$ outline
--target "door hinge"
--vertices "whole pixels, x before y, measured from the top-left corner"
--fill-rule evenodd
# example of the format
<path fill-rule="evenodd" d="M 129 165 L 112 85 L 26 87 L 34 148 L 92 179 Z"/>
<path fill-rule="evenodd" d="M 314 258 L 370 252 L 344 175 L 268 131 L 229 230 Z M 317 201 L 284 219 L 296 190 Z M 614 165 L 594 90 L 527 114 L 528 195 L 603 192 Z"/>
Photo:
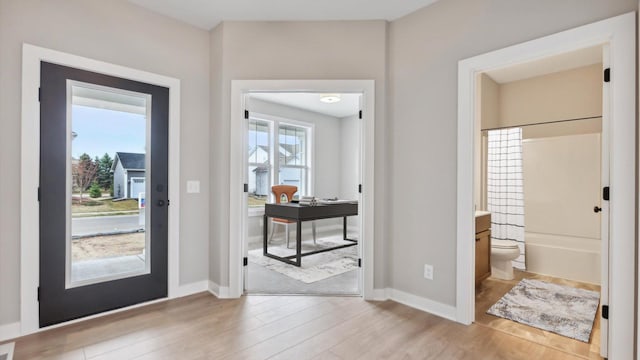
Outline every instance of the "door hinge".
<path fill-rule="evenodd" d="M 39 86 L 38 93 L 38 100 L 40 103 L 41 99 L 41 89 Z"/>
<path fill-rule="evenodd" d="M 358 260 L 358 267 L 362 267 L 362 260 L 360 257 Z"/>
<path fill-rule="evenodd" d="M 167 200 L 167 206 L 171 205 L 170 204 L 170 200 L 168 198 Z"/>
<path fill-rule="evenodd" d="M 245 257 L 243 259 L 243 266 L 248 266 L 248 259 L 249 258 Z"/>
<path fill-rule="evenodd" d="M 363 112 L 361 109 L 359 112 L 359 119 L 362 119 L 363 117 Z"/>
<path fill-rule="evenodd" d="M 603 188 L 603 200 L 609 201 L 610 199 L 610 188 L 608 186 Z"/>
<path fill-rule="evenodd" d="M 362 193 L 362 184 L 359 184 L 358 187 L 358 192 L 361 193 Z"/>
<path fill-rule="evenodd" d="M 244 183 L 246 184 L 243 184 L 243 191 L 246 193 L 248 193 L 248 184 Z"/>
<path fill-rule="evenodd" d="M 607 305 L 603 305 L 602 308 L 602 318 L 605 319 L 609 319 L 609 306 Z"/>
<path fill-rule="evenodd" d="M 38 285 L 37 292 L 37 300 L 39 303 L 40 299 L 40 288 Z"/>
<path fill-rule="evenodd" d="M 604 71 L 604 82 L 610 82 L 610 68 L 606 68 Z"/>
<path fill-rule="evenodd" d="M 41 200 L 41 192 L 40 187 L 38 187 L 37 192 L 37 199 L 39 203 Z"/>
<path fill-rule="evenodd" d="M 245 119 L 249 119 L 249 112 L 250 111 L 246 110 L 244 112 L 244 117 Z"/>

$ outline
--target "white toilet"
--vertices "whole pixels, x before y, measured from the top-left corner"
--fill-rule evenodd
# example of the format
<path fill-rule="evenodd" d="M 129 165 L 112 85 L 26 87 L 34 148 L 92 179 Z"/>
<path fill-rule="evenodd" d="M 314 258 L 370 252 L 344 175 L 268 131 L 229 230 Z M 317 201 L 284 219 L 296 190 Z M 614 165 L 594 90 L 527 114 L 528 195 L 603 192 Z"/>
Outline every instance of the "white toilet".
<path fill-rule="evenodd" d="M 491 239 L 491 276 L 498 279 L 506 280 L 510 280 L 514 279 L 512 261 L 516 259 L 521 254 L 517 242 L 508 240 L 501 240 Z"/>

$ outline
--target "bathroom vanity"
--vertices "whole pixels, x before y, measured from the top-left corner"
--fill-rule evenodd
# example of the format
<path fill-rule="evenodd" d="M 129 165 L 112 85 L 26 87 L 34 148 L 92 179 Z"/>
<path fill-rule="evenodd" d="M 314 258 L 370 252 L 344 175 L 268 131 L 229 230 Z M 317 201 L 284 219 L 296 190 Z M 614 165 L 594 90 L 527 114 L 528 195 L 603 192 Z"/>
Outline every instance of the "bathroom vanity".
<path fill-rule="evenodd" d="M 490 230 L 491 220 L 491 213 L 484 211 L 475 211 L 475 227 L 476 231 L 475 238 L 475 282 L 477 286 L 485 279 L 491 276 L 491 234 Z"/>

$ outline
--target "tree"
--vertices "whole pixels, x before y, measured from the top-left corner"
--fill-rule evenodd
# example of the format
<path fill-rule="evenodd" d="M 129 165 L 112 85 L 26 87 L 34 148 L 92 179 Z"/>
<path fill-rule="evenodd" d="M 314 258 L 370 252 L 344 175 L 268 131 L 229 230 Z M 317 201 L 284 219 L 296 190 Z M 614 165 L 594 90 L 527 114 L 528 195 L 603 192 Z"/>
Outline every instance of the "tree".
<path fill-rule="evenodd" d="M 80 203 L 83 199 L 83 194 L 86 189 L 92 184 L 96 177 L 98 166 L 95 162 L 93 162 L 88 154 L 83 153 L 77 161 L 78 162 L 72 162 L 72 174 L 73 180 L 78 188 L 80 192 Z"/>
<path fill-rule="evenodd" d="M 89 196 L 92 198 L 98 198 L 102 196 L 102 190 L 98 183 L 94 181 L 89 189 Z"/>
<path fill-rule="evenodd" d="M 113 163 L 113 159 L 106 153 L 100 158 L 96 157 L 95 162 L 98 166 L 97 182 L 100 187 L 105 191 L 109 190 L 112 186 L 113 182 L 113 177 L 111 173 L 111 168 Z"/>

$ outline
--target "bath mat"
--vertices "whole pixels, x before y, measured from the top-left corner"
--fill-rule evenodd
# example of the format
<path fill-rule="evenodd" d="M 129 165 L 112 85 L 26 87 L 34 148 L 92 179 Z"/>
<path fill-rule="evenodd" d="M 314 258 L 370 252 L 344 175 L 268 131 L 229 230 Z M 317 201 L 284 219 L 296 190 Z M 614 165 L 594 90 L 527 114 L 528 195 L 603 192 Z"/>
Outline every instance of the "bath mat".
<path fill-rule="evenodd" d="M 591 334 L 600 296 L 599 292 L 569 287 L 531 279 L 523 279 L 489 309 L 487 313 L 571 338 L 588 343 Z"/>
<path fill-rule="evenodd" d="M 308 284 L 332 277 L 353 270 L 357 268 L 357 246 L 353 246 L 344 248 L 307 256 L 302 258 L 302 266 L 298 267 L 284 263 L 280 261 L 262 256 L 263 249 L 261 248 L 249 251 L 248 261 L 274 271 L 294 279 Z M 302 251 L 305 252 L 351 243 L 338 238 L 334 237 L 332 238 L 317 238 L 317 245 L 314 245 L 312 240 L 306 240 L 303 242 Z M 292 240 L 291 249 L 287 249 L 283 242 L 281 243 L 273 242 L 269 244 L 269 253 L 280 256 L 284 256 L 296 254 Z"/>

